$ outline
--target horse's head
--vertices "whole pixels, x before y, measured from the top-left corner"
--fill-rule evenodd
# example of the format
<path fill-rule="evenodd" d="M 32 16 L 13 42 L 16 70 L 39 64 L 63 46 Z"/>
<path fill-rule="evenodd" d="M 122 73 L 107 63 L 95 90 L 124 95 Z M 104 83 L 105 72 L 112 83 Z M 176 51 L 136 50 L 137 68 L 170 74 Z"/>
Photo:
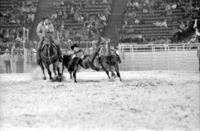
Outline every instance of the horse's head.
<path fill-rule="evenodd" d="M 46 37 L 45 37 L 43 41 L 43 44 L 41 52 L 41 56 L 44 58 L 48 58 L 49 60 L 52 59 L 57 59 L 58 58 L 58 54 L 56 45 L 52 43 L 54 42 L 50 39 L 52 38 Z"/>
<path fill-rule="evenodd" d="M 117 60 L 120 64 L 121 63 L 121 59 L 119 55 L 117 53 L 116 58 L 117 56 Z"/>
<path fill-rule="evenodd" d="M 43 43 L 49 45 L 52 43 L 52 39 L 51 36 L 46 35 L 44 38 Z"/>

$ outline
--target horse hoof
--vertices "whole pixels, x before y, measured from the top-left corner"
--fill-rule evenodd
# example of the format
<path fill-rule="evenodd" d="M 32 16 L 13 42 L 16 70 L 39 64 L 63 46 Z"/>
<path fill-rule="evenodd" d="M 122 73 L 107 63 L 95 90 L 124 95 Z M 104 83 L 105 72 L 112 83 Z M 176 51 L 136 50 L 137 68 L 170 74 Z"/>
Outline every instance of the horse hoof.
<path fill-rule="evenodd" d="M 58 81 L 61 82 L 62 81 L 62 77 L 58 77 Z"/>
<path fill-rule="evenodd" d="M 46 80 L 46 77 L 43 77 L 43 80 Z"/>

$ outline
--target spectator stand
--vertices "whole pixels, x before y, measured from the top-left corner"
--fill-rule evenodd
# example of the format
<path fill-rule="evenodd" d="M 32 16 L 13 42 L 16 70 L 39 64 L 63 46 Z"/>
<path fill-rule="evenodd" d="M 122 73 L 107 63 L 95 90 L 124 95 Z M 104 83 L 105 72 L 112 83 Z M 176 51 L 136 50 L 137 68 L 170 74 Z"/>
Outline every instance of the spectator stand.
<path fill-rule="evenodd" d="M 24 28 L 26 28 L 25 30 L 27 31 L 31 29 L 35 18 L 35 14 L 37 10 L 37 8 L 38 0 L 1 0 L 0 3 L 0 33 L 2 41 L 6 42 L 18 40 L 18 41 L 22 41 L 20 40 L 23 39 L 23 34 Z"/>
<path fill-rule="evenodd" d="M 103 34 L 104 28 L 106 27 L 111 7 L 112 2 L 110 1 L 104 0 L 100 0 L 86 1 L 74 0 L 70 2 L 69 1 L 65 1 L 59 0 L 60 1 L 55 1 L 53 5 L 55 10 L 53 14 L 51 16 L 54 21 L 54 23 L 56 26 L 57 31 L 59 32 L 59 36 L 61 41 L 66 41 L 69 39 L 73 41 L 79 41 L 92 40 L 96 39 Z"/>
<path fill-rule="evenodd" d="M 164 0 L 166 1 L 158 0 L 130 0 L 127 4 L 127 9 L 125 13 L 124 25 L 123 26 L 121 32 L 121 42 L 128 42 L 147 43 L 150 41 L 152 42 L 160 40 L 169 40 L 173 42 L 173 38 L 182 23 L 183 25 L 183 30 L 185 30 L 186 34 L 186 36 L 189 31 L 190 33 L 192 22 L 194 21 L 192 18 L 192 1 L 188 0 L 179 1 L 171 0 Z"/>

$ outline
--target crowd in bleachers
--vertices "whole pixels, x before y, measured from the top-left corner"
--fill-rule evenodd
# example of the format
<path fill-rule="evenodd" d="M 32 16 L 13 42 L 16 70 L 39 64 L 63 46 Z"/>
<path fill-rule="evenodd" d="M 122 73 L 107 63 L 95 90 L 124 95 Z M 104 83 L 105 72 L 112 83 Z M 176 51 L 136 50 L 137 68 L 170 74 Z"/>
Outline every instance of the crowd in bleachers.
<path fill-rule="evenodd" d="M 103 34 L 104 30 L 104 29 L 107 25 L 108 20 L 111 10 L 111 8 L 112 0 L 65 0 L 59 0 L 54 2 L 54 12 L 51 16 L 54 22 L 54 25 L 56 25 L 56 28 L 59 32 L 59 36 L 61 40 L 69 40 L 69 39 L 74 41 L 87 40 L 93 40 L 98 38 Z"/>
<path fill-rule="evenodd" d="M 133 0 L 129 0 L 126 9 L 124 13 L 124 23 L 120 31 L 121 35 L 120 42 L 152 43 L 173 42 L 178 42 L 182 40 L 191 34 L 195 31 L 193 27 L 194 23 L 194 19 L 199 19 L 200 13 L 200 0 Z M 57 34 L 61 41 L 88 41 L 96 40 L 103 35 L 105 29 L 108 23 L 109 16 L 111 11 L 112 0 L 55 0 L 52 6 L 53 14 L 52 12 L 50 16 L 53 22 L 56 29 L 59 33 Z M 14 41 L 17 43 L 21 43 L 23 35 L 23 27 L 29 27 L 30 29 L 34 21 L 37 8 L 38 0 L 0 0 L 0 45 L 6 47 L 11 48 L 12 44 L 9 44 Z M 30 44 L 34 47 L 35 43 L 31 42 L 34 44 Z M 22 44 L 20 44 L 20 48 Z"/>
<path fill-rule="evenodd" d="M 127 4 L 127 7 L 125 12 L 124 20 L 124 24 L 121 31 L 121 41 L 124 42 L 139 42 L 137 43 L 154 42 L 159 41 L 161 40 L 169 42 L 169 41 L 173 42 L 177 42 L 181 40 L 191 33 L 191 32 L 195 30 L 191 27 L 194 23 L 194 19 L 192 18 L 194 14 L 192 9 L 199 10 L 199 6 L 192 6 L 194 5 L 194 1 L 188 0 L 129 0 Z M 195 2 L 199 3 L 198 0 Z"/>
<path fill-rule="evenodd" d="M 34 22 L 35 18 L 35 14 L 37 10 L 37 6 L 38 0 L 1 0 L 0 3 L 0 43 L 8 43 L 11 41 L 16 41 L 14 40 L 21 41 L 23 34 L 23 27 L 28 28 L 30 29 L 32 26 Z"/>
<path fill-rule="evenodd" d="M 1 0 L 0 16 L 1 20 L 1 25 L 10 25 L 8 26 L 16 25 L 25 26 L 29 25 L 33 23 L 35 18 L 35 14 L 37 10 L 37 4 L 38 0 L 8 0 L 10 1 L 5 0 Z"/>

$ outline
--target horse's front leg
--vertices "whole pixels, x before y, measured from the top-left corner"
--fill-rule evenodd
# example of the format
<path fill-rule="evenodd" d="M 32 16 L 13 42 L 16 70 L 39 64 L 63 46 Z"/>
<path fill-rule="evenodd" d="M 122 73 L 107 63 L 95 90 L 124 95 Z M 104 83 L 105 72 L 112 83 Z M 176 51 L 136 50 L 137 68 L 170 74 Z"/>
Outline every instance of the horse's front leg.
<path fill-rule="evenodd" d="M 55 76 L 57 77 L 58 81 L 62 82 L 60 81 L 62 81 L 62 73 L 60 71 L 60 65 L 59 64 L 61 63 L 57 62 L 53 64 L 54 68 Z M 58 77 L 57 75 L 58 73 Z M 56 73 L 56 71 L 57 71 L 57 72 Z"/>
<path fill-rule="evenodd" d="M 107 71 L 106 69 L 105 71 L 109 79 L 111 79 L 109 73 L 108 69 Z"/>
<path fill-rule="evenodd" d="M 77 83 L 76 76 L 76 72 L 78 71 L 75 71 L 73 72 L 74 82 Z"/>
<path fill-rule="evenodd" d="M 64 72 L 64 68 L 65 68 L 64 62 L 62 62 L 62 76 Z M 63 60 L 64 61 L 64 60 Z"/>
<path fill-rule="evenodd" d="M 110 79 L 109 71 L 107 70 L 103 63 L 100 63 L 100 64 L 102 68 L 106 73 L 109 79 Z"/>
<path fill-rule="evenodd" d="M 43 65 L 41 61 L 39 64 L 42 70 L 43 74 L 43 80 L 46 80 L 45 70 Z"/>
<path fill-rule="evenodd" d="M 49 64 L 45 64 L 47 70 L 49 75 L 49 79 L 52 80 L 53 79 L 52 76 L 49 66 Z"/>
<path fill-rule="evenodd" d="M 62 79 L 62 72 L 61 74 L 59 65 L 57 66 L 58 78 L 61 83 Z"/>
<path fill-rule="evenodd" d="M 110 67 L 109 69 L 111 73 L 111 77 L 116 78 L 116 73 L 115 75 L 113 67 Z"/>
<path fill-rule="evenodd" d="M 56 70 L 56 66 L 57 65 L 53 64 L 53 70 L 55 77 L 57 75 Z"/>
<path fill-rule="evenodd" d="M 120 81 L 122 81 L 121 76 L 119 71 L 119 67 L 117 63 L 115 66 L 115 70 L 117 74 L 118 78 L 119 76 Z"/>
<path fill-rule="evenodd" d="M 70 77 L 70 79 L 73 79 L 72 72 L 73 71 L 69 71 Z"/>
<path fill-rule="evenodd" d="M 110 74 L 109 76 L 109 71 L 104 67 L 102 67 L 103 69 L 106 73 L 109 79 L 111 79 Z"/>

